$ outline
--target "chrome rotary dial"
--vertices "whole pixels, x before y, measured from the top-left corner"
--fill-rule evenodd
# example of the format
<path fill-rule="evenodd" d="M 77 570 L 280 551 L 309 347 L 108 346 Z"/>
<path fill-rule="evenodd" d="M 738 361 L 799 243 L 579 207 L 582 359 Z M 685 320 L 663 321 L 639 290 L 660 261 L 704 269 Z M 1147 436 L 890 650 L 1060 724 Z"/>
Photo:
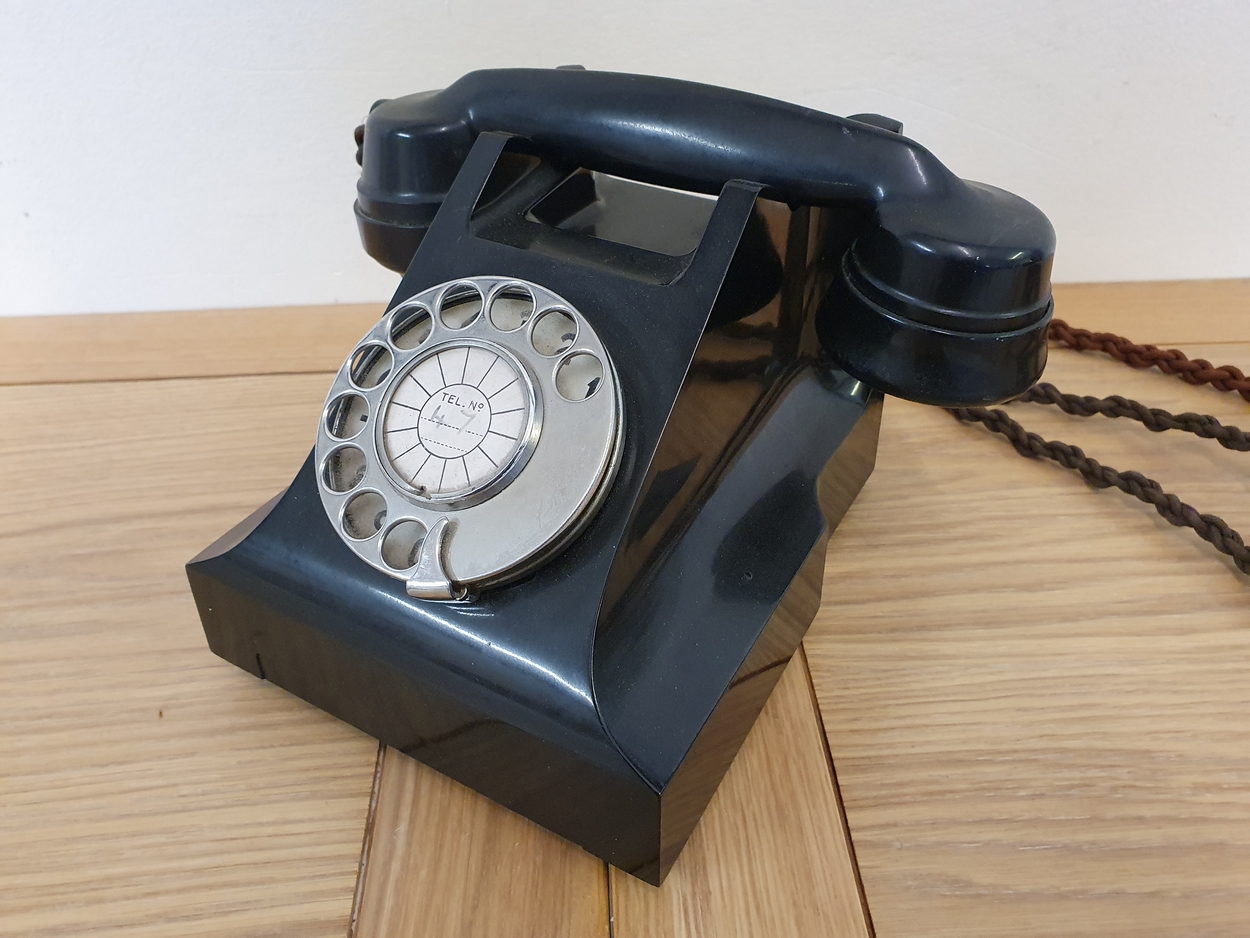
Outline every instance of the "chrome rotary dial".
<path fill-rule="evenodd" d="M 328 517 L 346 544 L 368 564 L 406 581 L 409 594 L 425 598 L 458 598 L 523 575 L 564 547 L 590 519 L 605 495 L 619 460 L 623 428 L 620 391 L 608 352 L 584 316 L 558 295 L 536 284 L 500 277 L 476 277 L 432 287 L 397 305 L 368 333 L 342 367 L 329 393 L 317 441 L 318 486 Z"/>

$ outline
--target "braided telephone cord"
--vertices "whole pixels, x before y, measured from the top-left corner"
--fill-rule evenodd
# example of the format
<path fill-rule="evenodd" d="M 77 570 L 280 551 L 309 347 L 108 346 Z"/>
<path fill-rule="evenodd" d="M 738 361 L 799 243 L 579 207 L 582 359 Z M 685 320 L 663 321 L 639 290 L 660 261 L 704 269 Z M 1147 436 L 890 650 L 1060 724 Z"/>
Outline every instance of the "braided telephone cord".
<path fill-rule="evenodd" d="M 1121 472 L 1097 462 L 1075 446 L 1058 441 L 1049 441 L 1027 430 L 1001 410 L 976 407 L 947 409 L 958 421 L 983 423 L 990 431 L 1005 436 L 1023 457 L 1050 459 L 1075 472 L 1096 488 L 1114 487 L 1152 506 L 1171 525 L 1191 527 L 1199 536 L 1230 557 L 1241 572 L 1250 574 L 1250 552 L 1239 533 L 1217 516 L 1204 514 L 1163 489 L 1159 483 L 1135 471 Z M 1140 345 L 1120 336 L 1077 329 L 1060 320 L 1051 321 L 1047 338 L 1078 351 L 1099 350 L 1134 368 L 1156 367 L 1193 385 L 1208 384 L 1220 391 L 1237 393 L 1250 402 L 1250 380 L 1234 366 L 1217 367 L 1204 360 L 1191 360 L 1178 350 L 1163 350 L 1151 345 Z M 1250 452 L 1250 441 L 1241 429 L 1222 425 L 1214 416 L 1190 413 L 1177 415 L 1118 396 L 1098 398 L 1064 394 L 1048 383 L 1037 383 L 1016 400 L 1053 405 L 1075 416 L 1125 417 L 1139 421 L 1153 432 L 1177 429 L 1215 440 L 1228 449 Z"/>
<path fill-rule="evenodd" d="M 977 407 L 947 409 L 959 421 L 983 423 L 990 431 L 1005 436 L 1020 454 L 1029 458 L 1046 458 L 1080 474 L 1089 484 L 1097 488 L 1116 488 L 1154 507 L 1158 514 L 1173 525 L 1190 527 L 1203 539 L 1231 558 L 1240 571 L 1250 574 L 1250 553 L 1241 536 L 1219 517 L 1202 513 L 1173 494 L 1165 492 L 1159 483 L 1135 471 L 1120 472 L 1089 457 L 1078 447 L 1058 441 L 1049 441 L 1027 430 L 1002 410 Z"/>
<path fill-rule="evenodd" d="M 1223 425 L 1213 416 L 1194 413 L 1173 414 L 1163 409 L 1148 407 L 1140 402 L 1117 395 L 1104 398 L 1066 394 L 1049 383 L 1038 383 L 1014 400 L 1057 406 L 1068 414 L 1084 417 L 1100 415 L 1112 418 L 1122 417 L 1138 421 L 1151 431 L 1181 430 L 1201 437 L 1215 440 L 1228 449 L 1241 452 L 1250 451 L 1250 439 L 1244 431 L 1236 427 Z"/>
<path fill-rule="evenodd" d="M 1234 366 L 1216 366 L 1204 359 L 1191 359 L 1177 349 L 1161 349 L 1157 346 L 1136 344 L 1123 337 L 1108 333 L 1098 333 L 1072 327 L 1062 320 L 1055 319 L 1049 324 L 1048 339 L 1078 351 L 1101 351 L 1132 367 L 1141 369 L 1155 367 L 1165 373 L 1175 375 L 1192 385 L 1209 384 L 1218 390 L 1238 393 L 1250 403 L 1250 379 Z"/>

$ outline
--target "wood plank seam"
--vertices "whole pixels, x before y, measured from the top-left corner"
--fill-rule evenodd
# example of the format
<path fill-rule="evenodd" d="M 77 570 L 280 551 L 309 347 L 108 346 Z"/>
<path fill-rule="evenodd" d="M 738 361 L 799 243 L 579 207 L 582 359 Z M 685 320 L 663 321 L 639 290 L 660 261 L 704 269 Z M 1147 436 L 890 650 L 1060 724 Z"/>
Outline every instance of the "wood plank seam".
<path fill-rule="evenodd" d="M 379 741 L 378 746 L 369 804 L 365 821 L 361 852 L 347 933 L 347 938 L 355 938 L 364 889 L 372 838 L 376 816 L 381 782 L 383 763 L 387 747 Z"/>
<path fill-rule="evenodd" d="M 804 675 L 818 727 L 831 783 L 837 806 L 837 812 L 846 836 L 852 868 L 865 924 L 870 938 L 876 938 L 875 928 L 855 849 L 854 838 L 850 829 L 825 726 L 825 721 L 816 692 L 806 651 L 805 645 L 801 643 L 799 649 Z"/>
<path fill-rule="evenodd" d="M 179 374 L 71 379 L 59 375 L 55 380 L 41 377 L 14 380 L 0 374 L 0 388 L 31 386 L 51 387 L 117 383 L 135 384 L 166 381 L 233 379 L 255 377 L 288 377 L 324 375 L 331 379 L 336 372 L 325 368 L 310 369 L 266 369 L 246 370 L 208 374 Z M 1199 343 L 1205 347 L 1240 346 L 1246 344 L 1240 340 L 1204 340 Z M 1158 342 L 1134 334 L 1127 336 L 1135 341 L 1141 340 L 1165 348 L 1192 345 L 1196 343 Z M 1095 357 L 1107 357 L 1098 352 L 1073 353 Z M 1058 346 L 1051 346 L 1050 352 L 1059 350 L 1068 351 Z"/>
<path fill-rule="evenodd" d="M 0 388 L 38 387 L 52 389 L 81 387 L 95 385 L 142 385 L 166 382 L 214 382 L 224 380 L 235 380 L 251 378 L 324 377 L 329 381 L 334 377 L 335 372 L 322 369 L 315 370 L 282 372 L 269 371 L 244 372 L 198 376 L 163 375 L 120 378 L 94 378 L 75 381 L 61 379 L 54 381 L 45 381 L 41 380 L 6 382 L 0 379 Z"/>
<path fill-rule="evenodd" d="M 607 892 L 608 932 L 608 938 L 615 938 L 615 898 L 610 865 L 605 861 L 603 865 Z"/>
<path fill-rule="evenodd" d="M 129 380 L 150 377 L 207 377 L 228 370 L 235 374 L 305 374 L 311 370 L 336 369 L 346 353 L 383 313 L 386 303 L 374 303 L 146 313 L 0 317 L 0 347 L 8 353 L 0 362 L 0 385 L 40 384 L 64 381 L 67 360 L 81 380 Z M 1124 333 L 1134 340 L 1165 347 L 1250 341 L 1250 320 L 1243 314 L 1250 301 L 1250 279 L 1237 280 L 1055 284 L 1056 315 L 1082 328 Z M 1200 315 L 1176 315 L 1181 308 L 1199 311 Z M 48 348 L 58 349 L 58 357 L 46 354 Z"/>

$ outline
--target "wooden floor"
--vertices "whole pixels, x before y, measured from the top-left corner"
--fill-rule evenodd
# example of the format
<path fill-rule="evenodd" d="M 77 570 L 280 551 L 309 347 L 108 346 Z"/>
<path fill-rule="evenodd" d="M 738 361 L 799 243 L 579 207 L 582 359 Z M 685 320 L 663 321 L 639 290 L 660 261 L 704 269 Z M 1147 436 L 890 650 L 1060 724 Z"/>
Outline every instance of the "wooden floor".
<path fill-rule="evenodd" d="M 1245 935 L 1250 921 L 1250 581 L 1193 536 L 1116 492 L 1094 492 L 1056 466 L 1020 459 L 1003 441 L 931 408 L 888 400 L 877 469 L 830 544 L 822 611 L 663 889 L 652 889 L 207 652 L 182 567 L 191 556 L 289 481 L 308 451 L 330 376 L 381 307 L 340 307 L 0 320 L 0 934 L 7 936 L 718 936 Z M 1059 287 L 1057 313 L 1075 325 L 1110 329 L 1250 370 L 1250 281 Z M 1011 409 L 1031 430 L 1079 444 L 1104 464 L 1143 471 L 1193 504 L 1250 533 L 1250 456 L 1177 434 L 1153 435 L 1125 421 L 1079 420 L 1030 404 Z M 1250 424 L 1245 402 L 1091 356 L 1055 350 L 1046 377 L 1069 392 L 1125 394 L 1173 410 L 1210 412 L 1233 424 Z"/>

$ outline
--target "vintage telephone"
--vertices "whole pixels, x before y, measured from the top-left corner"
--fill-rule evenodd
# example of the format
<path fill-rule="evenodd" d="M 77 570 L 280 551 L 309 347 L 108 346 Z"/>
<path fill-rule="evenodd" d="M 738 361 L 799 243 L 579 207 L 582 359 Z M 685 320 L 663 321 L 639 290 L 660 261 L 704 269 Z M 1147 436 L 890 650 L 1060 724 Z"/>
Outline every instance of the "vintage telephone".
<path fill-rule="evenodd" d="M 211 649 L 652 883 L 662 882 L 816 612 L 821 596 L 825 542 L 873 468 L 882 392 L 942 406 L 1000 401 L 1028 389 L 1045 365 L 1054 233 L 1041 211 L 1003 190 L 958 179 L 887 117 L 842 118 L 744 93 L 681 81 L 576 69 L 475 71 L 443 90 L 377 103 L 358 137 L 362 167 L 356 214 L 365 249 L 404 277 L 384 317 L 351 352 L 332 384 L 310 456 L 290 487 L 193 560 L 187 570 Z"/>

